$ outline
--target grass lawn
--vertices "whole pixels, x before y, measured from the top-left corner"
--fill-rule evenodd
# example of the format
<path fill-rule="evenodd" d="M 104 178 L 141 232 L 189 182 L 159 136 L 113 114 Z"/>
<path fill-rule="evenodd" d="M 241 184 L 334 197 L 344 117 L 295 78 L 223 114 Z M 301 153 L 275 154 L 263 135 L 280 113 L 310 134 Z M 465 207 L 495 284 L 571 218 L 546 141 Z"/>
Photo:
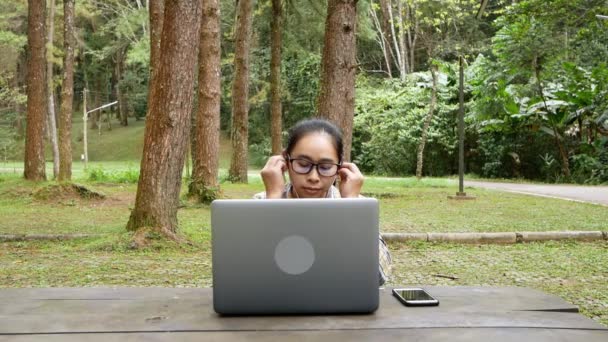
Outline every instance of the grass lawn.
<path fill-rule="evenodd" d="M 81 162 L 74 162 L 74 180 L 107 195 L 105 200 L 83 200 L 75 198 L 37 198 L 32 194 L 54 182 L 30 183 L 21 179 L 23 162 L 0 163 L 0 234 L 49 234 L 72 233 L 95 234 L 99 237 L 59 242 L 39 241 L 0 243 L 0 287 L 102 286 L 107 285 L 135 286 L 206 287 L 211 285 L 210 211 L 208 206 L 194 204 L 185 200 L 178 214 L 181 232 L 194 243 L 188 246 L 157 241 L 144 251 L 128 249 L 130 236 L 124 229 L 134 202 L 136 185 L 88 181 Z M 440 243 L 395 243 L 390 245 L 394 261 L 393 276 L 388 285 L 468 285 L 527 286 L 555 294 L 580 307 L 584 314 L 608 326 L 608 241 L 585 243 L 565 241 L 508 245 L 463 245 Z M 364 194 L 380 198 L 381 230 L 385 232 L 479 232 L 577 230 L 608 230 L 608 209 L 596 205 L 480 189 L 467 189 L 468 193 L 477 196 L 476 201 L 450 201 L 446 196 L 457 192 L 457 179 L 376 178 L 368 177 L 364 187 Z M 139 164 L 134 155 L 140 155 L 143 122 L 130 122 L 129 128 L 115 126 L 112 131 L 102 131 L 101 139 L 90 130 L 91 169 L 103 170 L 111 174 L 139 170 Z M 248 198 L 264 188 L 256 170 L 250 170 L 250 184 L 221 184 L 227 198 Z M 222 143 L 221 176 L 229 164 L 229 143 Z M 435 277 L 435 273 L 454 276 L 457 280 Z M 47 163 L 47 175 L 52 175 L 52 165 Z M 80 154 L 75 141 L 75 156 Z"/>
<path fill-rule="evenodd" d="M 364 194 L 379 198 L 381 231 L 386 232 L 506 232 L 566 230 L 608 230 L 608 209 L 597 205 L 481 189 L 467 190 L 478 198 L 473 201 L 456 201 L 447 199 L 447 195 L 457 192 L 457 184 L 451 179 L 424 179 L 419 182 L 412 178 L 367 178 L 364 188 Z M 52 182 L 33 184 L 22 180 L 19 173 L 0 173 L 0 216 L 11 219 L 0 221 L 0 234 L 37 233 L 53 234 L 66 233 L 111 234 L 122 231 L 135 201 L 136 184 L 121 184 L 89 182 L 83 178 L 75 180 L 108 195 L 103 201 L 86 201 L 70 199 L 37 200 L 30 194 Z M 179 212 L 179 219 L 184 233 L 197 241 L 201 229 L 209 229 L 209 207 L 184 202 L 184 206 Z M 224 183 L 222 187 L 228 198 L 251 198 L 253 194 L 263 190 L 263 185 L 256 173 L 252 172 L 249 184 L 236 184 Z M 111 170 L 125 170 L 133 166 L 116 162 L 103 165 Z M 75 173 L 75 177 L 84 177 L 84 174 Z"/>

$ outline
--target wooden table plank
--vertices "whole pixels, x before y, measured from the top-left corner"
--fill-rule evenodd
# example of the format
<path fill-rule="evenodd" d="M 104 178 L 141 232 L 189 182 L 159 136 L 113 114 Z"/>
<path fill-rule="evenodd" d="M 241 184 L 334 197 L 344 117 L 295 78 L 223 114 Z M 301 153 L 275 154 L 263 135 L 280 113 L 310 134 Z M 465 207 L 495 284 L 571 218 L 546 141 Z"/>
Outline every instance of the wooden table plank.
<path fill-rule="evenodd" d="M 604 342 L 608 340 L 608 331 L 595 330 L 561 329 L 499 328 L 492 329 L 478 328 L 437 328 L 435 329 L 396 329 L 374 330 L 316 331 L 261 332 L 257 331 L 235 332 L 190 332 L 168 333 L 115 333 L 93 334 L 69 334 L 0 336 L 0 342 L 78 342 L 82 341 L 93 342 L 137 342 L 146 341 L 157 342 L 180 341 L 184 342 L 217 341 L 268 341 L 272 342 L 309 341 L 316 341 L 323 342 L 335 340 L 342 341 L 398 342 L 407 341 L 437 342 L 442 341 L 464 342 L 477 341 L 508 342 L 516 341 L 561 342 L 581 341 L 590 342 Z"/>
<path fill-rule="evenodd" d="M 578 312 L 578 308 L 558 297 L 534 289 L 519 287 L 481 287 L 459 286 L 427 286 L 423 288 L 441 300 L 442 311 L 464 311 L 489 309 L 493 311 L 498 307 L 504 310 L 538 310 L 551 311 Z M 113 300 L 135 301 L 139 300 L 186 301 L 194 300 L 204 305 L 212 305 L 212 288 L 151 288 L 109 287 L 107 288 L 11 288 L 0 290 L 0 303 L 51 300 L 86 300 L 90 301 Z M 382 309 L 401 309 L 402 305 L 392 297 L 389 288 L 382 288 L 380 297 Z M 0 314 L 6 314 L 10 308 L 0 307 Z"/>
<path fill-rule="evenodd" d="M 212 312 L 212 289 L 134 288 L 23 289 L 0 289 L 0 333 L 58 333 L 91 332 L 104 333 L 116 331 L 124 332 L 169 331 L 173 332 L 188 331 L 233 331 L 262 330 L 269 331 L 376 329 L 387 330 L 410 328 L 514 328 L 593 329 L 604 332 L 608 329 L 581 315 L 571 312 L 576 308 L 557 297 L 527 288 L 465 287 L 424 287 L 441 301 L 440 307 L 407 308 L 393 298 L 389 289 L 381 290 L 380 307 L 376 314 L 368 315 L 222 317 Z"/>

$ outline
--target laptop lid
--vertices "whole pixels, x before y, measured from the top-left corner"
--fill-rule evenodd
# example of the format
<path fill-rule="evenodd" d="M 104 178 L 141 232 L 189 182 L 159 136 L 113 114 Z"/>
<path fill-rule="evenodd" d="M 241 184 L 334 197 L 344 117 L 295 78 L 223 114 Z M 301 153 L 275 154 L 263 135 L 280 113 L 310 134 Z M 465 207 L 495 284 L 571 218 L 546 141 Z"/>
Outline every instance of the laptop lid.
<path fill-rule="evenodd" d="M 214 310 L 222 314 L 295 314 L 318 313 L 361 313 L 372 312 L 378 308 L 378 200 L 370 198 L 355 199 L 241 200 L 216 200 L 211 204 L 213 284 Z"/>

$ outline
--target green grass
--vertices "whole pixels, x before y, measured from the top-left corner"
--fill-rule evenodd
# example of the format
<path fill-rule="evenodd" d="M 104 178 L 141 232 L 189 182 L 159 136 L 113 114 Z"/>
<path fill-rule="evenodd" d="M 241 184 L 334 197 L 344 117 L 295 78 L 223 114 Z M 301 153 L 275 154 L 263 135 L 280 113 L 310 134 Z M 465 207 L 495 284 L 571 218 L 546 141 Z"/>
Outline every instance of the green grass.
<path fill-rule="evenodd" d="M 390 246 L 394 264 L 393 277 L 390 283 L 394 285 L 460 285 L 483 286 L 517 286 L 534 288 L 557 295 L 580 308 L 583 314 L 603 324 L 608 325 L 608 241 L 601 241 L 590 243 L 568 241 L 503 245 L 461 245 L 441 243 L 397 243 Z M 456 280 L 438 277 L 437 274 L 455 276 Z"/>
<path fill-rule="evenodd" d="M 530 287 L 554 294 L 580 307 L 582 314 L 608 326 L 608 272 L 605 267 L 608 262 L 608 242 L 604 241 L 589 243 L 563 241 L 509 245 L 461 245 L 442 243 L 399 243 L 390 245 L 393 262 L 393 274 L 386 286 L 423 285 L 516 286 Z M 26 242 L 0 243 L 0 262 L 3 266 L 3 271 L 0 275 L 0 287 L 80 287 L 117 285 L 125 286 L 211 287 L 211 248 L 208 236 L 193 246 L 176 246 L 169 243 L 159 243 L 148 249 L 135 251 L 127 249 L 128 233 L 118 233 L 111 239 L 85 239 L 62 242 Z M 454 280 L 437 277 L 436 274 L 449 275 L 458 278 Z"/>
<path fill-rule="evenodd" d="M 135 199 L 136 183 L 121 184 L 115 183 L 119 176 L 139 169 L 144 123 L 131 121 L 128 127 L 113 126 L 112 132 L 103 130 L 101 136 L 89 129 L 90 170 L 97 169 L 110 176 L 91 182 L 81 162 L 75 160 L 73 167 L 74 180 L 105 194 L 107 199 L 93 201 L 70 198 L 41 200 L 34 199 L 32 193 L 54 182 L 33 183 L 22 180 L 23 161 L 0 164 L 0 234 L 52 234 L 79 233 L 100 235 L 94 238 L 48 242 L 41 241 L 0 243 L 0 287 L 99 286 L 140 286 L 207 287 L 211 285 L 211 232 L 209 207 L 184 201 L 178 213 L 180 232 L 192 241 L 193 245 L 180 245 L 158 240 L 145 250 L 129 250 L 130 234 L 124 229 Z M 438 243 L 399 243 L 390 245 L 394 261 L 393 277 L 387 285 L 464 285 L 527 286 L 555 294 L 580 307 L 584 314 L 608 326 L 608 241 L 582 243 L 563 241 L 555 242 L 508 245 L 461 245 Z M 419 181 L 414 178 L 367 177 L 363 191 L 367 195 L 379 198 L 381 230 L 387 232 L 470 232 L 574 230 L 608 230 L 608 210 L 603 206 L 489 190 L 467 188 L 467 192 L 477 197 L 475 201 L 453 201 L 446 198 L 457 191 L 457 178 L 425 178 Z M 264 189 L 258 170 L 249 170 L 249 184 L 221 184 L 227 198 L 247 198 Z M 230 148 L 227 138 L 222 137 L 220 175 L 225 175 L 229 164 Z M 433 274 L 444 274 L 459 277 L 455 281 L 437 277 Z M 74 145 L 74 155 L 79 157 L 81 142 Z M 52 175 L 52 164 L 47 162 L 47 175 Z"/>
<path fill-rule="evenodd" d="M 108 130 L 107 123 L 102 123 L 102 129 L 87 129 L 89 162 L 93 165 L 99 164 L 108 165 L 118 164 L 124 165 L 126 161 L 138 166 L 142 155 L 145 129 L 145 120 L 137 121 L 133 118 L 129 118 L 129 126 L 121 126 L 116 119 L 112 119 L 112 129 Z M 75 171 L 82 169 L 81 156 L 83 152 L 83 122 L 81 113 L 76 113 L 72 120 L 72 151 Z M 220 136 L 220 167 L 228 168 L 230 161 L 231 148 L 229 140 L 225 133 Z M 23 169 L 23 149 L 21 148 L 14 160 L 8 163 L 0 163 L 0 168 L 8 168 Z M 49 144 L 45 142 L 45 156 L 47 161 L 52 161 L 52 152 Z M 52 176 L 52 163 L 47 163 L 47 174 Z"/>
<path fill-rule="evenodd" d="M 178 212 L 180 231 L 194 244 L 180 245 L 158 240 L 145 250 L 129 250 L 130 235 L 124 228 L 134 201 L 136 184 L 116 184 L 79 181 L 106 195 L 106 200 L 90 201 L 74 199 L 40 201 L 33 198 L 32 193 L 54 182 L 31 183 L 23 180 L 19 174 L 0 173 L 0 218 L 0 234 L 67 233 L 101 234 L 94 238 L 55 242 L 22 242 L 0 243 L 0 287 L 107 286 L 111 285 L 132 286 L 207 287 L 211 285 L 211 232 L 209 207 L 184 201 L 184 205 Z M 462 285 L 527 286 L 555 294 L 580 307 L 582 313 L 608 326 L 608 242 L 582 243 L 563 241 L 555 242 L 508 245 L 462 245 L 438 243 L 398 243 L 390 245 L 394 261 L 393 277 L 388 285 Z M 363 191 L 380 196 L 382 230 L 401 232 L 440 231 L 480 231 L 592 229 L 606 230 L 608 212 L 602 206 L 486 190 L 475 190 L 476 201 L 449 201 L 446 196 L 457 191 L 454 181 L 445 179 L 424 179 L 421 183 L 411 179 L 368 178 Z M 223 189 L 229 198 L 249 198 L 264 187 L 260 179 L 253 171 L 248 184 L 222 184 Z M 456 275 L 456 280 L 440 278 L 433 274 Z M 124 168 L 116 162 L 114 170 Z"/>
<path fill-rule="evenodd" d="M 385 232 L 506 232 L 572 230 L 608 230 L 608 209 L 597 205 L 481 189 L 467 190 L 478 198 L 473 201 L 456 201 L 447 199 L 447 195 L 455 193 L 457 188 L 452 181 L 445 179 L 424 179 L 419 183 L 413 178 L 397 179 L 375 178 L 371 177 L 366 180 L 363 191 L 367 195 L 379 198 L 381 230 Z M 90 182 L 82 178 L 76 180 L 108 195 L 108 199 L 101 201 L 77 201 L 71 200 L 39 201 L 32 198 L 31 193 L 51 182 L 33 183 L 22 180 L 19 174 L 0 174 L 0 209 L 0 216 L 11 218 L 0 222 L 0 233 L 78 233 L 100 234 L 120 231 L 128 219 L 130 209 L 134 203 L 136 184 L 119 184 Z M 187 206 L 178 213 L 185 234 L 195 234 L 187 227 L 209 225 L 209 210 L 208 206 Z M 258 174 L 251 173 L 249 184 L 223 184 L 222 188 L 228 198 L 250 198 L 257 192 L 265 190 Z M 128 170 L 118 164 L 111 164 L 118 167 L 108 170 Z"/>

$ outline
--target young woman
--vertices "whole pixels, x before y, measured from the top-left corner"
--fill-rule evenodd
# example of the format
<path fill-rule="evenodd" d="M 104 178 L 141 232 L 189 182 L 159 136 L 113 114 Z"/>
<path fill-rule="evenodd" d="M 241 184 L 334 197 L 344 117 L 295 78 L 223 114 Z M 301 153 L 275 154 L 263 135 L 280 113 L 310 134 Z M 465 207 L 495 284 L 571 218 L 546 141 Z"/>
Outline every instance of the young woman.
<path fill-rule="evenodd" d="M 290 131 L 287 146 L 281 155 L 271 156 L 261 172 L 266 191 L 257 194 L 253 197 L 259 199 L 302 198 L 355 198 L 360 196 L 360 192 L 364 182 L 364 177 L 355 164 L 343 161 L 343 142 L 340 130 L 328 121 L 317 119 L 299 121 Z M 388 278 L 392 260 L 386 244 L 380 236 L 379 250 L 380 262 L 379 275 L 380 285 L 384 284 Z M 290 182 L 286 182 L 284 175 L 285 170 L 289 175 Z M 334 185 L 339 176 L 339 183 L 338 188 Z"/>

